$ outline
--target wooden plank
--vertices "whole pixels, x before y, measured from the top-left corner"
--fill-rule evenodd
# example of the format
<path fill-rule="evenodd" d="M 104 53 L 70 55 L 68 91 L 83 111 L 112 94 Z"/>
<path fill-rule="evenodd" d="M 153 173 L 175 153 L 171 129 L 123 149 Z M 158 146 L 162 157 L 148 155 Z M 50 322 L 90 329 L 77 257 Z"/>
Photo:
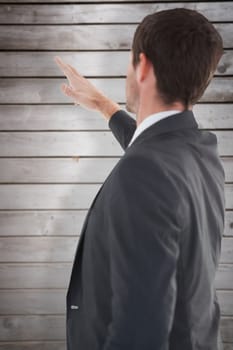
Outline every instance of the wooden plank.
<path fill-rule="evenodd" d="M 233 236 L 233 212 L 231 211 L 226 211 L 225 214 L 225 229 L 224 234 L 228 236 Z"/>
<path fill-rule="evenodd" d="M 69 156 L 75 157 L 84 156 L 119 156 L 123 155 L 123 150 L 110 131 L 102 132 L 84 132 L 48 132 L 44 133 L 38 132 L 0 132 L 0 156 L 24 156 L 22 157 L 31 156 L 58 156 L 56 157 Z"/>
<path fill-rule="evenodd" d="M 10 290 L 0 290 L 0 298 L 1 302 L 0 307 L 0 314 L 3 315 L 48 315 L 52 314 L 55 315 L 60 315 L 65 314 L 66 310 L 66 296 L 67 290 L 65 289 L 20 289 L 14 290 L 8 289 Z M 221 310 L 221 316 L 233 316 L 233 291 L 217 291 L 217 294 Z"/>
<path fill-rule="evenodd" d="M 7 51 L 0 52 L 0 60 L 1 64 L 0 69 L 0 76 L 3 77 L 47 77 L 61 77 L 62 73 L 57 67 L 54 61 L 54 56 L 58 55 L 66 62 L 75 67 L 80 73 L 86 77 L 103 76 L 113 77 L 122 76 L 126 76 L 127 68 L 129 57 L 129 50 L 127 51 L 101 51 L 67 52 L 63 51 L 51 52 L 38 51 L 34 52 Z M 233 75 L 233 52 L 231 51 L 225 50 L 216 70 L 215 75 Z M 113 64 L 113 62 L 117 62 L 117 64 Z"/>
<path fill-rule="evenodd" d="M 35 289 L 38 288 L 68 288 L 69 279 L 71 274 L 72 262 L 63 263 L 59 262 L 55 263 L 52 262 L 48 263 L 21 263 L 0 263 L 0 279 L 1 289 L 13 289 L 20 288 L 24 289 L 31 288 Z M 230 268 L 226 271 L 220 273 L 223 274 L 219 277 L 225 281 L 224 273 L 230 277 L 232 274 Z"/>
<path fill-rule="evenodd" d="M 222 317 L 221 320 L 221 326 L 222 340 L 225 342 L 231 342 L 233 343 L 233 318 L 231 317 Z M 233 344 L 231 345 L 233 346 Z"/>
<path fill-rule="evenodd" d="M 55 183 L 88 183 L 93 182 L 98 183 L 102 183 L 119 160 L 121 158 L 84 158 L 75 157 L 71 158 L 0 158 L 0 183 L 29 183 L 31 182 L 44 183 L 50 182 Z M 232 158 L 232 168 L 233 166 L 233 156 Z"/>
<path fill-rule="evenodd" d="M 138 25 L 138 24 L 110 24 L 62 25 L 25 25 L 15 24 L 13 25 L 1 25 L 0 36 L 0 47 L 5 50 L 35 50 L 39 48 L 41 50 L 83 50 L 123 50 L 130 49 L 135 31 Z M 233 48 L 233 39 L 232 35 L 233 29 L 233 23 L 216 23 L 214 25 L 219 32 L 223 39 L 223 44 L 225 49 Z"/>
<path fill-rule="evenodd" d="M 10 290 L 0 290 L 0 314 L 3 315 L 34 315 L 64 314 L 66 305 L 66 297 L 67 289 L 18 289 L 14 290 L 8 289 Z"/>
<path fill-rule="evenodd" d="M 24 342 L 26 341 L 18 342 L 19 341 L 13 342 L 0 342 L 0 350 L 39 350 L 43 349 L 44 350 L 67 350 L 66 343 L 66 341 L 47 341 L 41 340 L 43 341 L 30 341 Z M 228 348 L 224 348 L 224 350 L 233 350 L 229 348 Z"/>
<path fill-rule="evenodd" d="M 95 131 L 65 132 L 48 132 L 0 132 L 0 157 L 36 157 L 40 156 L 47 157 L 79 157 L 96 156 L 100 157 L 107 156 L 111 157 L 116 156 L 121 157 L 125 152 L 110 131 L 102 132 Z M 233 131 L 228 130 L 226 131 L 212 131 L 212 133 L 216 135 L 217 139 L 218 152 L 220 156 L 233 156 Z"/>
<path fill-rule="evenodd" d="M 217 128 L 224 129 L 233 129 L 233 120 L 232 116 L 233 110 L 233 104 L 227 104 L 223 103 L 219 104 L 208 104 L 196 103 L 193 108 L 193 112 L 200 129 L 219 129 Z"/>
<path fill-rule="evenodd" d="M 72 158 L 0 158 L 0 180 L 1 184 L 6 183 L 8 184 L 13 183 L 87 183 L 93 182 L 98 183 L 103 183 L 107 176 L 121 158 L 84 158 L 74 157 Z M 233 157 L 225 158 L 221 158 L 225 173 L 225 182 L 233 182 Z"/>
<path fill-rule="evenodd" d="M 37 262 L 48 262 L 46 263 L 55 262 L 72 262 L 74 257 L 75 251 L 79 240 L 79 233 L 77 233 L 78 236 L 67 237 L 36 237 L 1 237 L 0 240 L 1 253 L 0 258 L 0 262 Z M 233 263 L 233 238 L 223 236 L 222 243 L 220 263 L 224 264 Z"/>
<path fill-rule="evenodd" d="M 85 217 L 87 213 L 87 210 L 51 210 L 35 211 L 31 210 L 27 211 L 7 211 L 3 210 L 5 211 L 0 211 L 0 236 L 15 236 L 19 235 L 28 236 L 54 236 L 52 235 L 61 236 L 76 236 L 81 230 Z"/>
<path fill-rule="evenodd" d="M 61 88 L 62 83 L 67 83 L 67 78 L 52 78 L 50 79 L 46 78 L 42 79 L 36 78 L 2 78 L 0 81 L 0 103 L 9 104 L 21 103 L 19 104 L 28 103 L 69 103 L 73 104 L 73 99 L 63 94 Z M 233 78 L 224 78 L 218 77 L 212 79 L 212 80 L 199 101 L 202 102 L 233 102 Z M 125 103 L 125 79 L 119 78 L 113 78 L 111 79 L 103 78 L 97 79 L 87 79 L 93 84 L 105 94 L 105 95 L 119 103 Z M 80 105 L 76 110 L 83 109 Z"/>
<path fill-rule="evenodd" d="M 232 290 L 226 291 L 224 291 L 220 290 L 222 291 L 217 291 L 217 295 L 220 306 L 221 311 L 221 315 L 228 316 L 233 316 L 233 292 Z"/>
<path fill-rule="evenodd" d="M 221 160 L 225 173 L 225 181 L 228 182 L 233 182 L 233 159 L 230 157 L 222 157 Z"/>
<path fill-rule="evenodd" d="M 26 131 L 34 131 L 65 130 L 69 131 L 88 130 L 109 130 L 107 119 L 99 112 L 86 109 L 82 107 L 75 106 L 73 105 L 0 105 L 0 130 L 3 131 L 17 130 Z M 199 103 L 193 107 L 194 116 L 201 129 L 233 129 L 233 120 L 232 116 L 233 110 L 233 104 L 215 103 L 205 103 L 207 104 Z M 127 111 L 124 103 L 120 107 L 136 120 L 136 114 Z"/>
<path fill-rule="evenodd" d="M 22 184 L 4 184 L 0 186 L 0 209 L 9 210 L 44 209 L 89 209 L 94 197 L 102 185 L 103 184 L 37 184 L 39 185 L 29 184 L 26 185 Z M 225 184 L 226 209 L 233 209 L 233 184 Z"/>
<path fill-rule="evenodd" d="M 216 276 L 216 280 L 215 285 L 218 290 L 223 289 L 233 289 L 233 265 L 231 264 L 220 264 L 218 268 Z"/>
<path fill-rule="evenodd" d="M 71 272 L 72 262 L 63 263 L 59 262 L 41 263 L 28 263 L 21 262 L 17 263 L 0 263 L 0 281 L 2 289 L 33 288 L 67 288 Z M 220 264 L 217 272 L 215 285 L 217 289 L 233 289 L 233 264 Z"/>
<path fill-rule="evenodd" d="M 230 131 L 211 131 L 216 135 L 217 139 L 217 142 L 218 152 L 220 156 L 231 156 L 233 149 L 233 144 L 232 131 L 228 130 Z"/>
<path fill-rule="evenodd" d="M 12 316 L 0 316 L 0 337 L 1 341 L 22 341 L 45 340 L 49 341 L 54 340 L 58 341 L 65 340 L 66 334 L 65 325 L 66 327 L 66 320 L 64 315 L 23 315 L 25 316 L 17 315 Z"/>
<path fill-rule="evenodd" d="M 64 95 L 61 89 L 62 83 L 67 83 L 67 78 L 57 79 L 51 79 L 43 78 L 45 79 L 27 78 L 2 78 L 0 81 L 0 103 L 65 103 L 73 103 L 72 99 Z M 116 79 L 103 79 L 87 79 L 110 98 L 118 102 L 124 102 L 125 98 L 124 90 L 125 80 L 120 78 Z M 229 78 L 225 78 L 225 86 L 224 93 L 231 81 L 228 81 Z M 219 80 L 213 83 L 213 88 L 216 89 L 215 85 L 222 85 L 218 78 L 213 78 Z M 76 107 L 78 113 L 78 109 L 83 107 Z M 225 98 L 222 92 L 222 98 Z M 228 99 L 230 96 L 228 92 Z M 233 95 L 232 100 L 233 102 Z"/>
<path fill-rule="evenodd" d="M 85 209 L 89 208 L 96 193 L 102 185 L 92 184 L 84 185 L 86 184 L 66 184 L 58 185 L 54 184 L 26 185 L 15 185 L 0 185 L 0 209 Z"/>
<path fill-rule="evenodd" d="M 59 341 L 65 340 L 66 336 L 66 330 L 65 332 L 66 322 L 65 315 L 21 315 L 0 316 L 0 338 L 2 342 L 9 341 L 26 341 L 35 340 L 51 341 L 55 339 Z M 221 329 L 222 337 L 223 341 L 229 342 L 233 342 L 233 334 L 232 330 L 233 324 L 233 318 L 227 317 L 222 317 L 221 322 Z M 1 345 L 0 348 L 2 350 Z"/>
<path fill-rule="evenodd" d="M 60 4 L 59 6 L 45 5 L 26 5 L 22 6 L 17 4 L 11 5 L 7 4 L 0 7 L 0 23 L 3 24 L 76 24 L 103 23 L 134 23 L 141 22 L 144 17 L 149 14 L 163 10 L 166 10 L 183 7 L 196 10 L 206 16 L 209 20 L 218 22 L 233 21 L 233 6 L 232 2 L 224 2 L 211 3 L 207 2 L 201 3 L 186 3 L 178 2 L 170 3 L 140 4 L 101 4 L 95 5 L 81 4 L 67 5 Z"/>
<path fill-rule="evenodd" d="M 53 210 L 45 211 L 47 210 L 38 211 L 29 209 L 31 210 L 9 210 L 0 211 L 0 236 L 72 236 L 76 236 L 81 230 L 87 211 L 88 210 Z M 227 238 L 233 236 L 233 211 L 226 210 L 225 213 L 225 227 L 224 234 Z"/>
<path fill-rule="evenodd" d="M 232 264 L 233 262 L 233 238 L 231 237 L 223 237 L 222 240 L 221 250 L 220 263 L 228 263 Z"/>
<path fill-rule="evenodd" d="M 48 51 L 24 52 L 12 51 L 0 52 L 0 60 L 1 64 L 0 69 L 0 76 L 5 77 L 15 77 L 19 76 L 36 77 L 53 77 L 61 77 L 63 75 L 54 60 L 54 56 L 60 56 L 66 62 L 75 67 L 80 73 L 86 77 L 101 76 L 125 76 L 126 74 L 129 57 L 129 50 L 125 51 L 90 51 L 78 52 L 54 51 L 50 52 Z M 233 66 L 233 55 L 232 51 L 226 51 L 218 65 L 220 71 L 231 71 L 231 66 Z M 117 64 L 113 64 L 113 62 L 117 62 Z M 225 74 L 224 72 L 219 74 Z"/>
<path fill-rule="evenodd" d="M 0 262 L 73 262 L 74 256 L 79 239 L 79 232 L 77 237 L 19 237 L 0 237 L 0 245 L 1 251 Z"/>
<path fill-rule="evenodd" d="M 223 343 L 223 350 L 233 350 L 233 343 Z"/>

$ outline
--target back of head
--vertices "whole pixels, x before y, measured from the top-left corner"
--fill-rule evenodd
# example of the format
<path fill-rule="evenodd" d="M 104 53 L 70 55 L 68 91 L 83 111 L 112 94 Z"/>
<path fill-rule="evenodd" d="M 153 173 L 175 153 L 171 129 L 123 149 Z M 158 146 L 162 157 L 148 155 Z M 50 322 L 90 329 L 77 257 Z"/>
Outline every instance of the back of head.
<path fill-rule="evenodd" d="M 147 15 L 137 27 L 134 36 L 132 45 L 133 59 L 133 65 L 135 68 L 139 60 L 139 55 L 142 51 L 152 63 L 157 83 L 157 89 L 164 103 L 168 105 L 176 101 L 182 102 L 186 108 L 190 105 L 194 105 L 201 97 L 211 80 L 217 67 L 217 65 L 223 53 L 223 42 L 221 37 L 211 22 L 204 16 L 197 11 L 183 8 L 174 8 L 176 9 L 164 10 Z"/>

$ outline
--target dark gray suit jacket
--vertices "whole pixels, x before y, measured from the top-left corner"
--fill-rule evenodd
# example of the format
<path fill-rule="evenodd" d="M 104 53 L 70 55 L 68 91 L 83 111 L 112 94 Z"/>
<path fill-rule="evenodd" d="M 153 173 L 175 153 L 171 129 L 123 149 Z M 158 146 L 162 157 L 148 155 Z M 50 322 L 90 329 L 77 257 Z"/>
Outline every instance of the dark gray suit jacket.
<path fill-rule="evenodd" d="M 220 310 L 214 284 L 216 270 L 219 262 L 222 236 L 224 229 L 225 200 L 224 191 L 225 174 L 218 154 L 217 139 L 214 133 L 199 129 L 192 111 L 185 111 L 161 120 L 150 126 L 139 135 L 128 149 L 126 148 L 136 128 L 135 120 L 124 111 L 120 110 L 113 114 L 109 122 L 109 127 L 125 152 L 102 185 L 89 209 L 83 226 L 76 253 L 67 294 L 67 350 L 220 350 Z"/>

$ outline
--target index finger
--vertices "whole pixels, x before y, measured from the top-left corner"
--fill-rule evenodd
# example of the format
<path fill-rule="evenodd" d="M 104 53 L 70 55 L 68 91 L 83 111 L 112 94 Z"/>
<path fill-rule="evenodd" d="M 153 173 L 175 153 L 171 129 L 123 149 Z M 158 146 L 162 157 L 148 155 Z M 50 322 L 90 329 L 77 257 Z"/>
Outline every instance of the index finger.
<path fill-rule="evenodd" d="M 54 59 L 55 61 L 64 73 L 66 75 L 71 75 L 72 72 L 68 65 L 63 61 L 62 60 L 59 56 L 55 56 Z"/>

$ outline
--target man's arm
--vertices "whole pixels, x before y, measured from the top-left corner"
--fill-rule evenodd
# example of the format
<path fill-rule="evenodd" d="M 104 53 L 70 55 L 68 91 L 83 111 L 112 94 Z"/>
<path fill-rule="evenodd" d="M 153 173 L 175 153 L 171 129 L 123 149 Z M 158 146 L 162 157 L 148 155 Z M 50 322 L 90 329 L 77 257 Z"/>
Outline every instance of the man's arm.
<path fill-rule="evenodd" d="M 152 164 L 150 160 L 140 156 L 128 157 L 118 170 L 117 179 L 114 185 L 106 215 L 108 226 L 108 234 L 112 296 L 112 317 L 108 327 L 108 333 L 102 350 L 140 350 L 144 349 L 151 350 L 168 349 L 169 335 L 172 327 L 177 293 L 176 274 L 177 262 L 179 254 L 179 248 L 180 226 L 177 222 L 176 212 L 177 208 L 177 197 L 171 182 L 167 179 L 166 174 L 159 166 Z"/>
<path fill-rule="evenodd" d="M 113 133 L 115 137 L 125 151 L 133 135 L 136 128 L 136 121 L 127 113 L 123 110 L 122 109 L 117 111 L 110 117 L 108 124 L 109 127 Z"/>
<path fill-rule="evenodd" d="M 86 108 L 86 109 L 95 110 L 99 112 L 109 121 L 109 125 L 114 135 L 121 145 L 124 150 L 129 143 L 136 128 L 136 121 L 131 117 L 127 113 L 121 109 L 120 105 L 110 99 L 93 85 L 90 81 L 80 74 L 75 68 L 68 64 L 63 61 L 59 56 L 55 56 L 55 61 L 64 73 L 66 76 L 71 86 L 64 84 L 62 86 L 62 90 L 64 94 L 72 98 L 77 106 L 78 104 Z"/>
<path fill-rule="evenodd" d="M 126 149 L 133 135 L 136 128 L 136 120 L 130 116 L 127 112 L 122 109 L 120 105 L 108 98 L 107 96 L 99 94 L 98 97 L 97 107 L 99 112 L 108 120 L 108 125 L 111 130 L 113 134 L 124 150 Z"/>

